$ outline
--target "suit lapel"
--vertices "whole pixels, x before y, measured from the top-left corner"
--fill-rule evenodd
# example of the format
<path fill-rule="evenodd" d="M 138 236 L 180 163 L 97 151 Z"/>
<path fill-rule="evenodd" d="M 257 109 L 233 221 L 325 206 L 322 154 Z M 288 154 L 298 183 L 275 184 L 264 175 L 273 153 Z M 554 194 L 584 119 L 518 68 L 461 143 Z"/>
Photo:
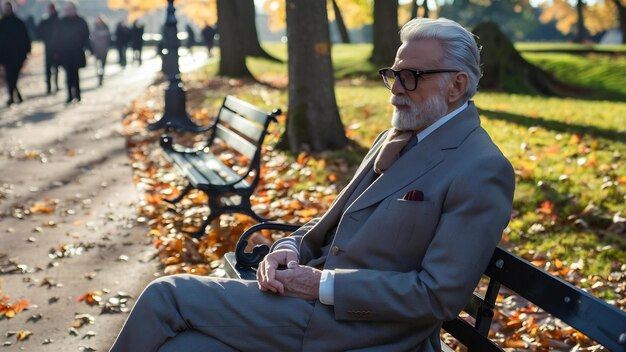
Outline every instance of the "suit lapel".
<path fill-rule="evenodd" d="M 354 212 L 370 206 L 380 201 L 401 189 L 426 173 L 444 160 L 445 156 L 444 150 L 457 148 L 469 134 L 479 126 L 478 112 L 471 100 L 469 106 L 451 120 L 436 130 L 429 136 L 419 143 L 400 158 L 382 175 L 377 179 L 362 193 L 356 194 L 357 198 L 351 197 L 346 213 Z"/>

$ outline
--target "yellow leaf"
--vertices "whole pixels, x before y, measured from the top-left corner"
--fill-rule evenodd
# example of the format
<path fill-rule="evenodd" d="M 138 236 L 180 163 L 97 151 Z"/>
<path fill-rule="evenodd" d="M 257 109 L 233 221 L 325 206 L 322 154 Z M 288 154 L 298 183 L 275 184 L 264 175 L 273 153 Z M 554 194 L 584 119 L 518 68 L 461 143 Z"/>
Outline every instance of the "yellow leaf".
<path fill-rule="evenodd" d="M 29 336 L 32 335 L 32 332 L 25 330 L 21 330 L 17 333 L 16 337 L 17 341 L 22 341 L 28 339 Z"/>

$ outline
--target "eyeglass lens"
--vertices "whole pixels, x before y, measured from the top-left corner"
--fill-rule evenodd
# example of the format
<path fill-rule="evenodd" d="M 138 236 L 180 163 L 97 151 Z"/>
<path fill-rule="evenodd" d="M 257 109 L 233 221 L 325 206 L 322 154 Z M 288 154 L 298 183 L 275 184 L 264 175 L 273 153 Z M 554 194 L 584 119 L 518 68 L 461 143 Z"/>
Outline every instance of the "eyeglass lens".
<path fill-rule="evenodd" d="M 404 89 L 411 91 L 416 89 L 417 81 L 417 77 L 412 71 L 408 70 L 401 70 L 397 71 L 397 75 L 400 80 L 400 82 Z M 383 72 L 382 78 L 387 88 L 391 89 L 393 85 L 396 78 L 396 72 L 390 69 L 388 69 Z"/>

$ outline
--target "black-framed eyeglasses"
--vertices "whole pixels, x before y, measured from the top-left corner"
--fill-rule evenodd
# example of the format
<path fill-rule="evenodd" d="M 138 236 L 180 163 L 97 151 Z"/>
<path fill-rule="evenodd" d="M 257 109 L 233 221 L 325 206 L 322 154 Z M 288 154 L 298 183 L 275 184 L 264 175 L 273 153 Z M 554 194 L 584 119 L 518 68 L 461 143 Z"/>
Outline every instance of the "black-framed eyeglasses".
<path fill-rule="evenodd" d="M 408 69 L 394 70 L 390 68 L 383 68 L 378 71 L 386 87 L 391 90 L 393 85 L 396 78 L 399 78 L 401 84 L 404 89 L 408 91 L 414 91 L 417 87 L 418 79 L 421 75 L 437 73 L 460 72 L 459 70 L 445 69 L 421 70 Z"/>

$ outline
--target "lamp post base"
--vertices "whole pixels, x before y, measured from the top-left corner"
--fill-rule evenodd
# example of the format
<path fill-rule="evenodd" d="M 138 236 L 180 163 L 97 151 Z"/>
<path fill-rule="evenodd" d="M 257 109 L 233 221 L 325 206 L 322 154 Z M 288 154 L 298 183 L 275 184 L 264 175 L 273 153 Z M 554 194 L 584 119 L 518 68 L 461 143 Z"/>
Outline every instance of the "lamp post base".
<path fill-rule="evenodd" d="M 185 104 L 185 91 L 179 86 L 181 85 L 180 81 L 174 80 L 170 80 L 169 86 L 165 91 L 165 112 L 159 120 L 153 123 L 148 125 L 148 129 L 152 131 L 162 129 L 170 129 L 181 132 L 201 132 L 206 131 L 209 127 L 201 127 L 193 123 L 189 115 L 186 111 Z"/>

